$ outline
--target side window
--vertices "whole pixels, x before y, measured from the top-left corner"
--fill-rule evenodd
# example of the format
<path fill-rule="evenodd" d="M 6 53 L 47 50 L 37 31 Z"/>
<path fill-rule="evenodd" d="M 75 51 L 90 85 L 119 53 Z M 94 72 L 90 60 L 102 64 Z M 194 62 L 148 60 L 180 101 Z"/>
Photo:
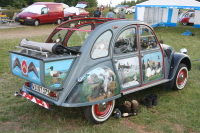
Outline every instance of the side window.
<path fill-rule="evenodd" d="M 141 50 L 152 49 L 150 48 L 155 48 L 157 47 L 157 43 L 154 35 L 151 29 L 145 26 L 141 26 L 140 29 L 140 44 Z"/>
<path fill-rule="evenodd" d="M 125 30 L 119 35 L 119 37 L 117 39 L 116 44 L 115 42 L 114 53 L 117 54 L 121 54 L 128 53 L 132 52 L 137 51 L 137 47 L 136 38 L 135 34 L 136 32 L 135 28 L 130 28 Z"/>
<path fill-rule="evenodd" d="M 108 54 L 109 44 L 112 37 L 112 35 L 111 31 L 108 31 L 104 32 L 102 35 L 101 34 L 95 42 L 92 48 L 91 53 L 91 57 L 94 59 L 100 58 L 108 56 Z"/>
<path fill-rule="evenodd" d="M 48 8 L 44 7 L 46 8 L 42 8 L 41 13 L 42 14 L 48 14 Z"/>
<path fill-rule="evenodd" d="M 63 43 L 63 40 L 68 30 L 61 30 L 55 34 L 50 41 L 52 43 Z"/>

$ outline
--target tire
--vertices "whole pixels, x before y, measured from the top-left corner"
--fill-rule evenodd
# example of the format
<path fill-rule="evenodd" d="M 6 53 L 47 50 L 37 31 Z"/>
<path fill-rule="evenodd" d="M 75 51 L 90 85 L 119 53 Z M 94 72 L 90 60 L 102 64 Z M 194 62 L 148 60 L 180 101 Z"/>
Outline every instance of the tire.
<path fill-rule="evenodd" d="M 100 124 L 108 120 L 112 114 L 113 111 L 115 106 L 115 100 L 111 100 L 113 101 L 109 101 L 104 103 L 88 106 L 84 108 L 84 114 L 88 121 L 89 121 L 94 124 Z"/>
<path fill-rule="evenodd" d="M 185 26 L 189 24 L 187 23 L 182 22 L 182 26 L 183 25 Z"/>
<path fill-rule="evenodd" d="M 129 10 L 127 13 L 128 14 L 130 14 Z"/>
<path fill-rule="evenodd" d="M 39 24 L 39 20 L 35 20 L 34 24 L 35 26 L 39 26 L 40 22 Z"/>
<path fill-rule="evenodd" d="M 174 90 L 182 90 L 185 86 L 187 82 L 188 76 L 188 69 L 186 65 L 181 63 L 182 64 L 179 64 L 177 71 L 175 77 L 176 75 L 175 80 L 173 87 Z"/>
<path fill-rule="evenodd" d="M 62 23 L 62 19 L 58 19 L 57 22 L 58 26 L 59 25 Z"/>

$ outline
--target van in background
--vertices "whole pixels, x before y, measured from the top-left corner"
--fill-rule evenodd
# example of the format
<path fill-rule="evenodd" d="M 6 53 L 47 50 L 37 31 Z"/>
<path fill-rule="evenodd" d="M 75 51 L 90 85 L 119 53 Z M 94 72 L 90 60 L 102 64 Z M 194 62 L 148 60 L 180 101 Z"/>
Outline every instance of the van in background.
<path fill-rule="evenodd" d="M 64 12 L 63 5 L 62 3 L 46 2 L 37 2 L 24 9 L 21 13 L 18 14 L 15 20 L 15 21 L 20 23 L 21 24 L 30 25 L 28 24 L 33 25 L 38 26 L 38 25 L 46 23 L 54 23 L 61 24 L 64 19 Z"/>

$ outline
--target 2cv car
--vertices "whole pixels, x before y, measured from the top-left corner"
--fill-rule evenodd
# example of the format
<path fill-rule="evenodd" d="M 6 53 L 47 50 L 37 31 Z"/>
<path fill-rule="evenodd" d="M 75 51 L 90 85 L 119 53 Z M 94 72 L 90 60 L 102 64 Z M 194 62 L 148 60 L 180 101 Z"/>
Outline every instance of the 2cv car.
<path fill-rule="evenodd" d="M 116 104 L 115 100 L 127 94 L 152 87 L 163 83 L 165 88 L 170 89 L 180 90 L 184 88 L 188 79 L 188 71 L 191 70 L 191 62 L 189 56 L 183 53 L 177 52 L 170 46 L 159 42 L 153 29 L 148 25 L 141 21 L 111 18 L 83 18 L 81 19 L 75 19 L 64 22 L 55 28 L 44 43 L 35 42 L 24 39 L 14 48 L 16 49 L 10 52 L 10 67 L 13 74 L 26 80 L 23 85 L 15 94 L 23 97 L 45 108 L 50 109 L 54 106 L 73 107 L 84 107 L 84 113 L 86 117 L 91 123 L 98 124 L 105 122 L 112 114 Z"/>

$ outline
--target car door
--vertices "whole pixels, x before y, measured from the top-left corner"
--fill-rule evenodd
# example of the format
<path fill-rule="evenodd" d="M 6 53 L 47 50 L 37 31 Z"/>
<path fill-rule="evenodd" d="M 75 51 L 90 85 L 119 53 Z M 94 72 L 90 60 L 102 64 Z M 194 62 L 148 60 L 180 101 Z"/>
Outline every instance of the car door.
<path fill-rule="evenodd" d="M 140 71 L 140 66 L 139 62 L 140 62 L 139 58 L 138 54 L 139 56 L 137 45 L 136 26 L 128 26 L 120 31 L 116 38 L 114 45 L 113 52 L 113 64 L 120 83 L 121 89 L 121 91 L 141 85 L 141 79 L 140 81 L 141 76 Z"/>
<path fill-rule="evenodd" d="M 40 23 L 47 23 L 51 22 L 51 19 L 49 13 L 49 8 L 47 7 L 45 7 L 41 9 L 41 12 Z"/>
<path fill-rule="evenodd" d="M 164 70 L 163 54 L 161 48 L 159 45 L 158 41 L 152 29 L 145 25 L 141 25 L 140 27 L 139 25 L 139 45 L 140 49 L 139 53 L 140 53 L 141 70 L 142 75 L 141 76 L 142 78 L 141 83 L 142 85 L 152 83 L 164 78 Z"/>

